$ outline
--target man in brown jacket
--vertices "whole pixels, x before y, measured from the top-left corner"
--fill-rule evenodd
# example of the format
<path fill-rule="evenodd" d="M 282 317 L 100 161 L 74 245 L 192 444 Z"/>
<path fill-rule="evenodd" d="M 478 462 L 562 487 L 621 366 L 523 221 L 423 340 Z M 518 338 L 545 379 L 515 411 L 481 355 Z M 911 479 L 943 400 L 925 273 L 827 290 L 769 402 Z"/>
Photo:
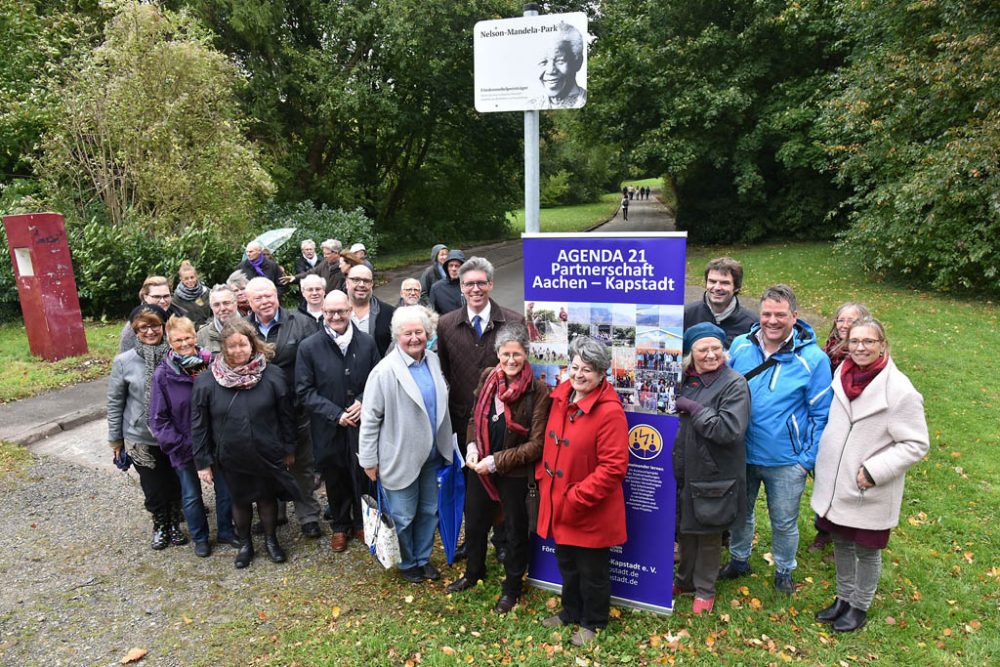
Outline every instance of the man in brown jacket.
<path fill-rule="evenodd" d="M 460 287 L 467 305 L 442 315 L 438 323 L 438 354 L 443 374 L 449 385 L 449 407 L 453 428 L 459 442 L 460 451 L 465 452 L 466 432 L 475 405 L 474 392 L 478 384 L 482 369 L 496 366 L 499 362 L 494 345 L 497 332 L 507 322 L 525 323 L 523 316 L 511 310 L 503 308 L 489 297 L 494 285 L 494 267 L 486 258 L 473 256 L 463 263 L 459 270 Z M 498 556 L 502 562 L 502 546 L 497 545 Z M 503 531 L 495 530 L 495 535 L 502 535 Z"/>

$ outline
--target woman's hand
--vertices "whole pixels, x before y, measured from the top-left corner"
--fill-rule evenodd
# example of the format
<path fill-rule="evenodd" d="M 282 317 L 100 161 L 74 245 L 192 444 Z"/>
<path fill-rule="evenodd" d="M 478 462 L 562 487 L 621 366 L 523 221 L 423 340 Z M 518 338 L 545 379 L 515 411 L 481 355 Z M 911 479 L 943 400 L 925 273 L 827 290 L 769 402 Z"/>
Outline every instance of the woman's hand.
<path fill-rule="evenodd" d="M 477 474 L 481 475 L 485 475 L 489 474 L 493 472 L 490 467 L 488 459 L 492 457 L 487 457 L 482 460 L 477 462 L 474 466 L 474 470 Z"/>
<path fill-rule="evenodd" d="M 857 478 L 857 484 L 859 489 L 863 491 L 876 485 L 873 482 L 869 481 L 868 475 L 863 465 L 858 469 Z"/>
<path fill-rule="evenodd" d="M 370 468 L 365 468 L 364 471 L 365 473 L 372 482 L 376 481 L 378 476 L 378 470 L 379 470 L 378 466 Z"/>
<path fill-rule="evenodd" d="M 207 468 L 203 469 L 198 469 L 198 476 L 201 481 L 207 484 L 213 484 L 213 474 L 211 468 Z"/>
<path fill-rule="evenodd" d="M 477 446 L 475 442 L 467 443 L 467 448 L 465 462 L 467 467 L 474 469 L 479 461 L 478 450 Z"/>

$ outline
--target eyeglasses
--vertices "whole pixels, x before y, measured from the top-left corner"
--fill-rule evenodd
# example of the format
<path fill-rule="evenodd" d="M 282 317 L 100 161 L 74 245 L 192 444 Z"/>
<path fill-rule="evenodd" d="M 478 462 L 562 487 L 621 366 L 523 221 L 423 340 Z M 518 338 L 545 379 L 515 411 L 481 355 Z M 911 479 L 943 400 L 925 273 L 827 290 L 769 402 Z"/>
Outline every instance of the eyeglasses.
<path fill-rule="evenodd" d="M 143 333 L 149 333 L 160 332 L 162 328 L 162 325 L 150 325 L 140 325 L 137 329 L 138 332 Z"/>
<path fill-rule="evenodd" d="M 848 325 L 853 324 L 856 318 L 839 318 L 835 320 L 835 323 L 839 325 L 841 324 Z"/>
<path fill-rule="evenodd" d="M 855 348 L 862 347 L 869 348 L 873 347 L 882 342 L 882 339 L 872 339 L 849 339 L 847 343 L 849 348 Z"/>
<path fill-rule="evenodd" d="M 346 317 L 351 313 L 351 309 L 329 309 L 331 310 L 323 309 L 323 314 L 330 317 Z"/>
<path fill-rule="evenodd" d="M 471 290 L 474 289 L 484 290 L 490 283 L 487 281 L 470 281 L 462 283 L 463 287 Z"/>
<path fill-rule="evenodd" d="M 415 288 L 404 288 L 400 291 L 405 292 L 420 292 L 421 288 L 417 287 Z"/>
<path fill-rule="evenodd" d="M 369 285 L 373 284 L 373 279 L 362 278 L 350 277 L 347 279 L 354 284 Z"/>
<path fill-rule="evenodd" d="M 172 295 L 168 293 L 169 294 L 156 295 L 152 294 L 148 294 L 146 297 L 155 301 L 169 301 Z"/>

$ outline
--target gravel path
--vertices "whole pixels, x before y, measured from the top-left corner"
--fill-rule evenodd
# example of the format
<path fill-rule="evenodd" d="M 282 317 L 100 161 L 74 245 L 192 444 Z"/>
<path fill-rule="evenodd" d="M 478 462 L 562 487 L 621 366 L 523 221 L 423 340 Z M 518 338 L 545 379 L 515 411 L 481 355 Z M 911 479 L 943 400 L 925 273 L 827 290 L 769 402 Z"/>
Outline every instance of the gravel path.
<path fill-rule="evenodd" d="M 364 547 L 353 541 L 347 554 L 332 554 L 326 537 L 316 541 L 302 538 L 293 519 L 278 535 L 289 554 L 289 562 L 278 566 L 269 562 L 260 547 L 251 568 L 238 572 L 233 566 L 234 549 L 219 546 L 208 559 L 196 558 L 190 545 L 155 552 L 147 546 L 151 524 L 144 510 L 136 473 L 97 470 L 46 456 L 36 456 L 25 470 L 0 479 L 3 495 L 0 511 L 0 666 L 115 665 L 133 646 L 149 650 L 139 665 L 246 664 L 246 656 L 233 655 L 223 624 L 252 620 L 258 625 L 273 593 L 293 586 L 300 600 L 337 595 L 337 589 L 371 576 L 372 562 Z"/>

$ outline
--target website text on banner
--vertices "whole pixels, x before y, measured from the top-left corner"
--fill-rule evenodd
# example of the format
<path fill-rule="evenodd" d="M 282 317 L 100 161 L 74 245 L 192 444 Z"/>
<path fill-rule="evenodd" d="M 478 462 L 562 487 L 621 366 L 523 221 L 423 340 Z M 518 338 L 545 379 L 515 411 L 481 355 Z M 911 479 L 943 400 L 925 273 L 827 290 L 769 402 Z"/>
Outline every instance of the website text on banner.
<path fill-rule="evenodd" d="M 624 406 L 629 428 L 629 468 L 624 484 L 628 541 L 611 552 L 612 600 L 619 604 L 666 614 L 672 610 L 671 594 L 675 516 L 675 486 L 670 455 L 678 425 L 674 397 L 680 384 L 686 242 L 686 233 L 587 234 L 536 234 L 523 236 L 525 312 L 532 346 L 530 359 L 535 375 L 553 387 L 567 377 L 569 343 L 577 336 L 590 336 L 611 348 L 612 364 L 607 374 Z M 561 589 L 553 542 L 535 537 L 529 576 L 530 583 L 549 590 Z"/>

